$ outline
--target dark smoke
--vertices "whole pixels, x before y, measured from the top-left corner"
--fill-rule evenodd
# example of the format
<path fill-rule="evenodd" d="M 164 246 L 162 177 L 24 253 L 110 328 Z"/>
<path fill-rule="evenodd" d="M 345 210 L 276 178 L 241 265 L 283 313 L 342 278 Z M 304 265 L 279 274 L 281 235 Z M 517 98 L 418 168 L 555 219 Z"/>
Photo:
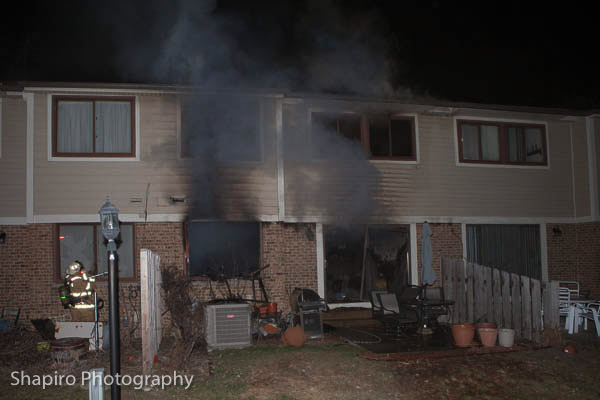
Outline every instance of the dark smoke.
<path fill-rule="evenodd" d="M 318 1 L 282 3 L 273 3 L 274 12 L 251 12 L 252 2 L 243 10 L 231 8 L 226 3 L 211 1 L 179 1 L 176 16 L 166 14 L 171 23 L 160 43 L 156 61 L 150 66 L 139 66 L 156 81 L 178 82 L 193 86 L 200 92 L 224 90 L 233 95 L 215 97 L 193 94 L 185 100 L 187 118 L 183 122 L 192 139 L 183 145 L 194 161 L 190 163 L 195 180 L 191 218 L 221 217 L 230 213 L 234 203 L 238 218 L 258 218 L 259 211 L 255 209 L 256 199 L 225 199 L 223 193 L 237 194 L 235 187 L 223 187 L 225 164 L 230 163 L 247 178 L 276 166 L 264 162 L 265 153 L 277 151 L 266 142 L 256 146 L 251 137 L 258 111 L 231 93 L 248 93 L 263 89 L 273 89 L 278 92 L 303 91 L 377 97 L 389 97 L 395 94 L 390 83 L 389 43 L 384 36 L 384 19 L 372 11 L 347 13 L 344 8 L 345 2 Z M 289 203 L 293 206 L 294 217 L 311 216 L 359 217 L 368 215 L 375 205 L 374 200 L 377 183 L 377 171 L 368 160 L 368 155 L 358 143 L 327 130 L 305 124 L 306 114 L 298 116 L 300 130 L 295 131 L 291 126 L 284 126 L 284 151 L 286 174 L 293 178 L 293 186 L 286 187 Z M 135 55 L 149 51 L 139 44 L 135 50 L 124 53 L 121 57 L 125 65 L 136 66 Z M 262 112 L 266 119 L 273 118 L 273 108 Z M 326 155 L 315 156 L 314 149 L 326 149 Z M 274 130 L 264 127 L 265 138 L 274 134 Z M 159 25 L 164 28 L 169 23 L 162 21 Z"/>

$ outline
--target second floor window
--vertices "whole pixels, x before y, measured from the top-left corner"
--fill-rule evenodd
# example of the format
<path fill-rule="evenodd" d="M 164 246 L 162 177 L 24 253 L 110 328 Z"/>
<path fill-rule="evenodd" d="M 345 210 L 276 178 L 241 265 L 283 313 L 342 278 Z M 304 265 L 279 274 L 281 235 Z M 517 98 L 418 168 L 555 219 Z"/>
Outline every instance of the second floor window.
<path fill-rule="evenodd" d="M 231 96 L 185 96 L 181 102 L 180 156 L 184 158 L 213 158 L 221 162 L 244 161 L 261 162 L 263 157 L 262 150 L 262 128 L 261 119 L 262 107 L 259 99 L 251 97 L 246 98 Z"/>
<path fill-rule="evenodd" d="M 53 156 L 116 157 L 130 157 L 135 156 L 135 126 L 134 119 L 135 99 L 130 97 L 105 97 L 89 98 L 70 96 L 66 97 L 56 96 L 52 99 L 53 113 L 53 121 L 52 150 Z"/>
<path fill-rule="evenodd" d="M 415 122 L 414 117 L 400 116 L 378 115 L 338 114 L 319 112 L 311 113 L 312 126 L 313 156 L 326 159 L 331 150 L 329 142 L 318 138 L 324 134 L 337 134 L 349 141 L 359 143 L 371 159 L 407 160 L 412 161 L 416 160 L 416 145 Z"/>
<path fill-rule="evenodd" d="M 459 156 L 460 162 L 473 163 L 507 164 L 526 165 L 547 165 L 545 125 L 462 120 L 457 120 Z"/>

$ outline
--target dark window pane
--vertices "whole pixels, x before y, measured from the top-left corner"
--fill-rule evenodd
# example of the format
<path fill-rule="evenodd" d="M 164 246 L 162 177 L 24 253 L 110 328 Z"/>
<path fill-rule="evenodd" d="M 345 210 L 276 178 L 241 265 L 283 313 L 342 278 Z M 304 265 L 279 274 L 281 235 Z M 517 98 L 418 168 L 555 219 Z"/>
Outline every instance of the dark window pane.
<path fill-rule="evenodd" d="M 338 119 L 336 115 L 334 115 L 323 113 L 312 113 L 311 116 L 312 123 L 311 130 L 311 137 L 312 155 L 316 158 L 326 158 L 332 151 L 332 147 L 336 143 L 332 139 L 338 132 Z"/>
<path fill-rule="evenodd" d="M 262 151 L 260 115 L 260 102 L 256 99 L 244 99 L 229 97 L 219 97 L 197 96 L 183 98 L 181 109 L 181 155 L 185 157 L 208 157 L 223 161 L 262 161 Z"/>
<path fill-rule="evenodd" d="M 537 279 L 541 279 L 541 257 L 540 248 L 539 225 L 500 225 L 489 224 L 485 225 L 467 225 L 467 257 L 469 261 Z"/>
<path fill-rule="evenodd" d="M 413 150 L 412 124 L 411 120 L 399 119 L 393 119 L 390 121 L 391 129 L 392 150 L 391 155 L 398 157 L 409 157 L 414 156 Z"/>
<path fill-rule="evenodd" d="M 65 276 L 66 267 L 70 264 L 76 261 L 80 261 L 89 272 L 95 269 L 94 261 L 94 225 L 59 225 L 59 232 L 60 269 L 61 278 Z"/>
<path fill-rule="evenodd" d="M 119 277 L 124 278 L 129 278 L 134 277 L 134 254 L 133 247 L 134 243 L 133 228 L 133 224 L 120 224 L 120 243 L 117 251 L 118 259 L 118 263 Z M 100 226 L 96 226 L 97 232 L 97 254 L 98 264 L 97 273 L 106 272 L 108 265 L 106 241 L 102 234 Z"/>
<path fill-rule="evenodd" d="M 343 116 L 338 120 L 339 126 L 339 133 L 348 139 L 360 142 L 361 140 L 361 136 L 360 117 L 356 116 Z"/>
<path fill-rule="evenodd" d="M 369 132 L 370 148 L 372 156 L 390 156 L 389 129 L 389 119 L 384 117 L 371 117 L 369 120 Z"/>
<path fill-rule="evenodd" d="M 191 276 L 206 275 L 215 277 L 222 274 L 226 276 L 236 276 L 245 275 L 258 268 L 260 261 L 260 224 L 253 222 L 190 222 L 188 226 L 188 236 L 190 252 L 190 259 L 189 272 Z"/>

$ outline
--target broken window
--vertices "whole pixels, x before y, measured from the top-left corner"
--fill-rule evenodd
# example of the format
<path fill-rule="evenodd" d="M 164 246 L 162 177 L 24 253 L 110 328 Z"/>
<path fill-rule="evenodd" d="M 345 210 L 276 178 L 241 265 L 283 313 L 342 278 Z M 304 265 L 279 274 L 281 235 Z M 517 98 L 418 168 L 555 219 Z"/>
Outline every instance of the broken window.
<path fill-rule="evenodd" d="M 539 225 L 501 225 L 488 224 L 484 225 L 467 225 L 467 257 L 469 261 L 537 279 L 541 279 L 541 256 L 539 230 Z"/>
<path fill-rule="evenodd" d="M 189 222 L 187 226 L 187 238 L 189 249 L 189 276 L 200 276 L 204 275 L 214 278 L 222 276 L 227 277 L 245 276 L 258 269 L 260 262 L 260 225 L 256 222 Z"/>
<path fill-rule="evenodd" d="M 367 227 L 359 225 L 324 227 L 324 237 L 326 268 L 326 297 L 328 302 L 345 302 L 368 301 L 370 292 L 374 290 L 400 291 L 409 281 L 409 227 L 401 225 L 376 225 Z"/>
<path fill-rule="evenodd" d="M 336 135 L 357 143 L 361 144 L 361 131 L 360 116 L 353 114 L 337 114 L 315 112 L 311 114 L 312 122 L 312 143 L 313 157 L 318 158 L 327 158 L 335 149 L 339 144 L 336 140 Z"/>
<path fill-rule="evenodd" d="M 336 138 L 342 138 L 358 144 L 362 151 L 374 159 L 416 160 L 416 143 L 414 117 L 378 115 L 363 116 L 351 113 L 339 114 L 319 112 L 313 112 L 311 116 L 312 124 L 312 136 L 313 158 L 328 158 L 335 149 L 340 150 L 340 142 Z M 365 123 L 361 123 L 363 119 Z"/>
<path fill-rule="evenodd" d="M 407 118 L 395 117 L 391 118 L 387 116 L 369 116 L 369 136 L 370 152 L 373 158 L 384 158 L 405 159 L 416 160 L 416 146 L 414 130 L 414 118 L 405 117 Z"/>
<path fill-rule="evenodd" d="M 68 266 L 75 261 L 80 261 L 91 275 L 107 271 L 107 248 L 99 224 L 58 224 L 58 248 L 59 280 L 64 277 Z M 135 258 L 134 228 L 133 224 L 120 224 L 120 236 L 117 240 L 118 246 L 117 250 L 119 274 L 120 278 L 135 278 Z"/>
<path fill-rule="evenodd" d="M 180 155 L 185 158 L 208 157 L 221 161 L 262 161 L 262 139 L 261 104 L 259 98 L 246 98 L 230 96 L 189 96 L 183 98 L 181 104 Z"/>

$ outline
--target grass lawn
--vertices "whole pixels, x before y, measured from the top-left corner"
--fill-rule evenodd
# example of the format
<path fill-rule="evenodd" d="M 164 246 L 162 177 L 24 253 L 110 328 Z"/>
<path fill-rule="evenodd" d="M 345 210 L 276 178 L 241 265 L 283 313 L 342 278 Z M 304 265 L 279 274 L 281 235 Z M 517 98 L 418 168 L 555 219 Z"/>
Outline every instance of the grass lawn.
<path fill-rule="evenodd" d="M 274 344 L 254 346 L 243 350 L 216 351 L 209 354 L 210 374 L 199 372 L 191 366 L 180 374 L 195 374 L 192 386 L 187 391 L 178 386 L 144 392 L 129 386 L 122 389 L 122 399 L 363 399 L 425 399 L 438 398 L 461 399 L 467 398 L 546 399 L 600 399 L 600 384 L 597 377 L 600 366 L 600 340 L 596 340 L 577 345 L 579 354 L 571 355 L 563 353 L 557 348 L 509 353 L 471 356 L 432 360 L 422 359 L 407 361 L 375 361 L 364 358 L 362 348 L 344 344 L 315 344 L 294 348 Z M 53 386 L 44 389 L 31 386 L 11 386 L 10 371 L 18 367 L 13 364 L 2 367 L 0 398 L 21 399 L 87 399 L 87 387 Z M 136 374 L 140 359 L 129 360 L 126 353 L 122 367 L 123 373 Z M 32 374 L 41 371 L 43 359 L 24 369 Z M 86 362 L 86 368 L 96 367 L 94 363 L 107 361 L 92 358 Z M 46 370 L 46 374 L 54 374 L 53 370 Z M 159 373 L 170 373 L 164 369 Z"/>

